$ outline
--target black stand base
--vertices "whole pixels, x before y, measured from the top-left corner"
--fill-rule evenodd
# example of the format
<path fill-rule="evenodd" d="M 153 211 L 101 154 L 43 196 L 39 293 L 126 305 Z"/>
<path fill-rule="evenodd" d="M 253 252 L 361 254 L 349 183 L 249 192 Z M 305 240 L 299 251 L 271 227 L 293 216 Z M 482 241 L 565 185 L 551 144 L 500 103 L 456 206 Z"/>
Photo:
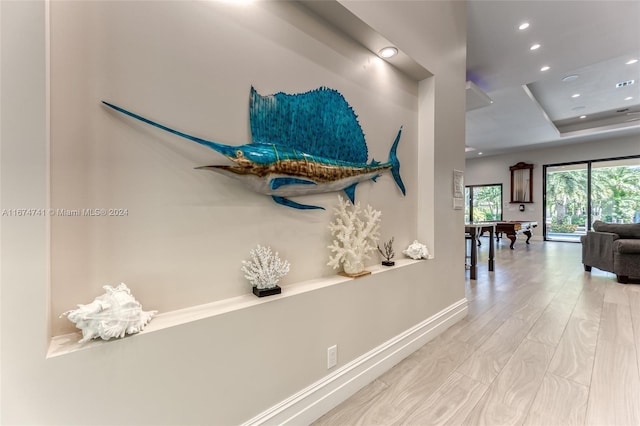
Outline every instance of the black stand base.
<path fill-rule="evenodd" d="M 263 297 L 272 295 L 279 294 L 281 293 L 281 289 L 279 286 L 275 286 L 275 287 L 267 289 L 258 289 L 257 287 L 253 287 L 253 294 L 259 297 Z"/>
<path fill-rule="evenodd" d="M 385 266 L 394 266 L 395 264 L 395 262 L 393 261 L 382 261 L 382 265 Z"/>

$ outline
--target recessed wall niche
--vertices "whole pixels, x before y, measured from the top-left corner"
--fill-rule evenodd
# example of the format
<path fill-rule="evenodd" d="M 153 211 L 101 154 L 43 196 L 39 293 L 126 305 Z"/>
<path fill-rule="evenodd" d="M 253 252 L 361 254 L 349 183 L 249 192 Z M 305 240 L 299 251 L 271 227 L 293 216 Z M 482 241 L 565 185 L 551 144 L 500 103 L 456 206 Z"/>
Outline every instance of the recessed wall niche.
<path fill-rule="evenodd" d="M 327 266 L 330 235 L 327 228 L 338 193 L 300 197 L 300 201 L 325 206 L 325 211 L 298 211 L 277 205 L 268 197 L 250 191 L 236 181 L 194 167 L 224 163 L 224 158 L 211 150 L 118 115 L 102 106 L 101 100 L 110 101 L 185 132 L 233 146 L 249 142 L 248 107 L 251 84 L 262 93 L 297 93 L 324 86 L 339 90 L 355 110 L 365 134 L 370 158 L 385 162 L 399 126 L 405 126 L 398 151 L 408 195 L 403 198 L 390 175 L 357 186 L 356 200 L 382 211 L 382 239 L 393 237 L 399 246 L 414 240 L 417 226 L 417 133 L 418 84 L 354 41 L 335 32 L 328 24 L 301 6 L 285 2 L 258 2 L 242 7 L 224 2 L 51 2 L 51 110 L 51 207 L 57 212 L 51 219 L 51 323 L 54 336 L 76 331 L 60 314 L 101 294 L 103 285 L 125 282 L 145 308 L 165 312 L 242 295 L 251 291 L 239 268 L 256 243 L 270 245 L 291 263 L 291 271 L 280 284 L 284 286 L 336 273 Z"/>

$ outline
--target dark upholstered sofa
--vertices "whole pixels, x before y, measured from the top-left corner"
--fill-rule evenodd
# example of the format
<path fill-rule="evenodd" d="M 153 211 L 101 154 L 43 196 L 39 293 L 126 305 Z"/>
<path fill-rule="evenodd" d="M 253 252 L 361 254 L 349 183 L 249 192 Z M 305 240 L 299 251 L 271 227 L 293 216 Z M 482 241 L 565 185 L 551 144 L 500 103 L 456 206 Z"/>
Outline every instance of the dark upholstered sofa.
<path fill-rule="evenodd" d="M 582 261 L 585 271 L 590 271 L 593 267 L 616 274 L 619 283 L 628 283 L 630 277 L 640 277 L 640 224 L 613 224 L 596 221 L 592 224 L 594 230 L 581 237 L 582 247 Z"/>

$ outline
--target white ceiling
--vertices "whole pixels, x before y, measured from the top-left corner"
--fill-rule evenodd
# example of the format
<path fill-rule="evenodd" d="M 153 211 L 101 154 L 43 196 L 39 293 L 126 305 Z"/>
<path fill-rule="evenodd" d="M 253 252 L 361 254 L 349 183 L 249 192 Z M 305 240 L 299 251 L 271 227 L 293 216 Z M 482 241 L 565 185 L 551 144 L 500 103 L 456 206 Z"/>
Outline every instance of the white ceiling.
<path fill-rule="evenodd" d="M 467 63 L 468 79 L 477 84 L 494 102 L 487 106 L 467 111 L 466 144 L 476 150 L 467 153 L 467 158 L 476 158 L 481 151 L 485 156 L 517 150 L 533 149 L 551 144 L 573 143 L 612 136 L 638 135 L 640 152 L 640 121 L 628 121 L 640 117 L 640 102 L 640 61 L 632 65 L 625 64 L 630 58 L 640 59 L 640 1 L 539 1 L 500 1 L 470 0 L 468 4 Z M 615 88 L 617 82 L 635 80 L 633 85 Z M 562 82 L 563 77 L 574 74 L 580 76 L 572 82 Z M 523 22 L 530 22 L 530 28 L 521 31 L 517 28 Z M 542 46 L 533 52 L 529 46 L 537 42 Z M 539 71 L 545 65 L 551 68 L 547 71 Z M 576 98 L 570 97 L 577 92 L 581 96 Z"/>

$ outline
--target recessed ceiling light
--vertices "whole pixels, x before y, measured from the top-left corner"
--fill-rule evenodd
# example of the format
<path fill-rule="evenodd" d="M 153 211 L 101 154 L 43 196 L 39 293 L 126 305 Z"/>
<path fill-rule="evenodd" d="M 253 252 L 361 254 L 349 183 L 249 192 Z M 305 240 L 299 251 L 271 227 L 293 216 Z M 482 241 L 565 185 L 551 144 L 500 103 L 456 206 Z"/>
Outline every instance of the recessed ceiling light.
<path fill-rule="evenodd" d="M 533 44 L 530 48 L 530 50 L 536 50 L 540 48 L 541 46 L 542 45 L 535 43 L 537 44 Z"/>
<path fill-rule="evenodd" d="M 626 101 L 631 100 L 634 98 L 630 96 L 623 99 Z"/>
<path fill-rule="evenodd" d="M 389 46 L 391 47 L 386 47 L 380 50 L 378 53 L 379 57 L 387 59 L 396 56 L 398 52 L 397 48 L 393 47 Z"/>
<path fill-rule="evenodd" d="M 519 30 L 523 30 L 528 28 L 531 25 L 527 22 L 523 22 L 518 28 Z"/>
<path fill-rule="evenodd" d="M 543 72 L 546 71 L 547 71 L 551 68 L 548 66 L 544 66 L 539 70 Z"/>
<path fill-rule="evenodd" d="M 583 119 L 584 119 L 588 116 L 585 115 L 582 115 L 578 118 Z"/>
<path fill-rule="evenodd" d="M 483 155 L 483 152 L 478 152 L 478 155 Z"/>
<path fill-rule="evenodd" d="M 634 64 L 638 62 L 638 59 L 632 59 L 628 61 L 624 64 L 629 65 Z"/>
<path fill-rule="evenodd" d="M 562 82 L 570 82 L 574 81 L 579 78 L 579 75 L 575 74 L 574 75 L 570 75 L 566 76 L 562 79 Z"/>
<path fill-rule="evenodd" d="M 581 94 L 578 93 L 574 94 L 571 96 L 573 98 L 577 98 L 581 96 L 579 95 Z"/>

